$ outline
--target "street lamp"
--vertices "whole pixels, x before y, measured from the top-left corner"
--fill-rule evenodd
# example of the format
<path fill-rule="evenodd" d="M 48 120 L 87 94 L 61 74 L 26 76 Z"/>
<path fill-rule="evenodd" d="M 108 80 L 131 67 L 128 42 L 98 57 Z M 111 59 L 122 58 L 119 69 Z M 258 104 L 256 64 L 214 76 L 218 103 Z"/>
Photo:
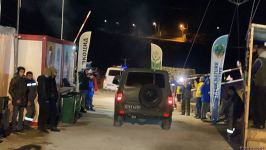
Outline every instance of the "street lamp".
<path fill-rule="evenodd" d="M 157 26 L 157 23 L 155 22 L 154 21 L 152 25 L 155 27 Z"/>
<path fill-rule="evenodd" d="M 136 26 L 137 25 L 133 23 L 132 26 L 133 27 L 135 28 Z"/>
<path fill-rule="evenodd" d="M 121 23 L 117 22 L 116 21 L 116 25 L 119 25 Z"/>
<path fill-rule="evenodd" d="M 182 34 L 182 39 L 185 40 L 186 40 L 186 38 L 184 32 L 184 31 L 188 29 L 189 28 L 184 26 L 186 25 L 182 24 L 179 24 L 179 29 L 181 30 Z M 187 26 L 188 26 L 188 25 L 187 24 Z"/>
<path fill-rule="evenodd" d="M 104 23 L 107 23 L 107 20 L 105 18 Z"/>

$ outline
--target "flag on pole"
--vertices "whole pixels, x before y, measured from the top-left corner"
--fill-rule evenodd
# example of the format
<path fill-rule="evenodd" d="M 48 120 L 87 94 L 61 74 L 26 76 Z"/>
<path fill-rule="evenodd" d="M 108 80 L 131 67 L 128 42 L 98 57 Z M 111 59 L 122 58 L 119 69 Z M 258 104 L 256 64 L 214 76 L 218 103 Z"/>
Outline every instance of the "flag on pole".
<path fill-rule="evenodd" d="M 78 60 L 78 71 L 79 71 L 84 68 L 86 67 L 88 54 L 90 43 L 91 36 L 91 32 L 86 32 L 82 34 L 79 41 L 79 45 Z"/>
<path fill-rule="evenodd" d="M 161 48 L 157 45 L 152 43 L 151 46 L 151 68 L 155 70 L 161 70 L 162 68 L 162 61 L 163 53 Z"/>
<path fill-rule="evenodd" d="M 228 35 L 224 35 L 215 40 L 212 47 L 211 61 L 211 65 L 210 84 L 211 89 L 210 92 L 211 101 L 210 102 L 210 108 L 212 116 L 212 120 L 215 124 L 219 119 L 219 109 L 221 94 L 221 89 L 222 77 L 224 62 L 227 47 L 228 39 Z"/>

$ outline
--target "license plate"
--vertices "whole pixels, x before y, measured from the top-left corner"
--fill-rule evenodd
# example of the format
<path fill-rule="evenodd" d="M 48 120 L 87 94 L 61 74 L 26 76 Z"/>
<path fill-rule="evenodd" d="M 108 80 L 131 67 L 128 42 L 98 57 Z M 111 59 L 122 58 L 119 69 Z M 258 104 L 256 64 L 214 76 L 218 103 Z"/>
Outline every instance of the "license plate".
<path fill-rule="evenodd" d="M 136 110 L 134 111 L 139 110 L 141 109 L 141 106 L 139 105 L 130 105 L 126 104 L 125 107 L 126 110 Z"/>

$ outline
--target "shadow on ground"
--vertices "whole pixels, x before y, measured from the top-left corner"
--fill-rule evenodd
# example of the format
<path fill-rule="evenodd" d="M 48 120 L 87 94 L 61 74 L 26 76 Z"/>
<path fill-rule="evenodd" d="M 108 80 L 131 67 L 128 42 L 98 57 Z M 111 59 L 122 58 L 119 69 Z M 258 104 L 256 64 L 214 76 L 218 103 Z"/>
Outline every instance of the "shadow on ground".
<path fill-rule="evenodd" d="M 13 150 L 40 150 L 43 148 L 41 146 L 32 144 L 28 144 L 30 145 L 26 145 L 19 148 Z"/>

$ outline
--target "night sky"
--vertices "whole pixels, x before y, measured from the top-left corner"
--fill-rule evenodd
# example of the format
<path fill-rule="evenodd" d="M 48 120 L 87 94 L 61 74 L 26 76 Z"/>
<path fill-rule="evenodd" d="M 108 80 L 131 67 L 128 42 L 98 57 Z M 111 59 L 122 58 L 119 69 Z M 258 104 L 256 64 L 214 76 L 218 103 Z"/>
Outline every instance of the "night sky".
<path fill-rule="evenodd" d="M 89 55 L 89 60 L 92 60 L 95 67 L 100 67 L 105 68 L 112 65 L 121 64 L 123 58 L 129 58 L 128 63 L 130 67 L 148 67 L 150 64 L 150 42 L 154 42 L 163 48 L 164 56 L 163 65 L 168 66 L 182 67 L 186 56 L 191 45 L 191 42 L 183 43 L 170 42 L 158 40 L 154 40 L 143 38 L 154 34 L 155 30 L 151 23 L 155 21 L 160 27 L 160 29 L 163 33 L 163 38 L 173 38 L 179 36 L 178 24 L 183 23 L 188 25 L 188 33 L 189 37 L 193 37 L 198 27 L 209 0 L 112 0 L 65 0 L 65 6 L 64 39 L 73 41 L 86 14 L 91 10 L 92 14 L 83 31 L 91 30 L 93 32 Z M 207 13 L 205 20 L 199 33 L 199 37 L 189 59 L 187 67 L 191 67 L 196 69 L 198 73 L 205 73 L 209 72 L 211 47 L 213 42 L 218 36 L 229 33 L 230 26 L 235 8 L 235 6 L 226 0 L 213 0 Z M 61 10 L 61 0 L 22 0 L 20 33 L 29 34 L 44 34 L 60 38 Z M 246 33 L 253 0 L 249 1 L 239 7 L 239 32 L 240 40 L 238 45 L 237 26 L 237 15 L 233 26 L 228 51 L 225 62 L 225 68 L 234 68 L 237 59 L 244 60 L 245 46 L 245 37 Z M 2 0 L 2 10 L 1 25 L 15 27 L 16 23 L 16 0 Z M 266 24 L 266 1 L 261 1 L 253 22 L 262 24 Z M 136 24 L 136 28 L 131 27 L 133 23 Z M 119 25 L 115 24 L 119 21 Z M 105 24 L 104 20 L 108 21 Z"/>

